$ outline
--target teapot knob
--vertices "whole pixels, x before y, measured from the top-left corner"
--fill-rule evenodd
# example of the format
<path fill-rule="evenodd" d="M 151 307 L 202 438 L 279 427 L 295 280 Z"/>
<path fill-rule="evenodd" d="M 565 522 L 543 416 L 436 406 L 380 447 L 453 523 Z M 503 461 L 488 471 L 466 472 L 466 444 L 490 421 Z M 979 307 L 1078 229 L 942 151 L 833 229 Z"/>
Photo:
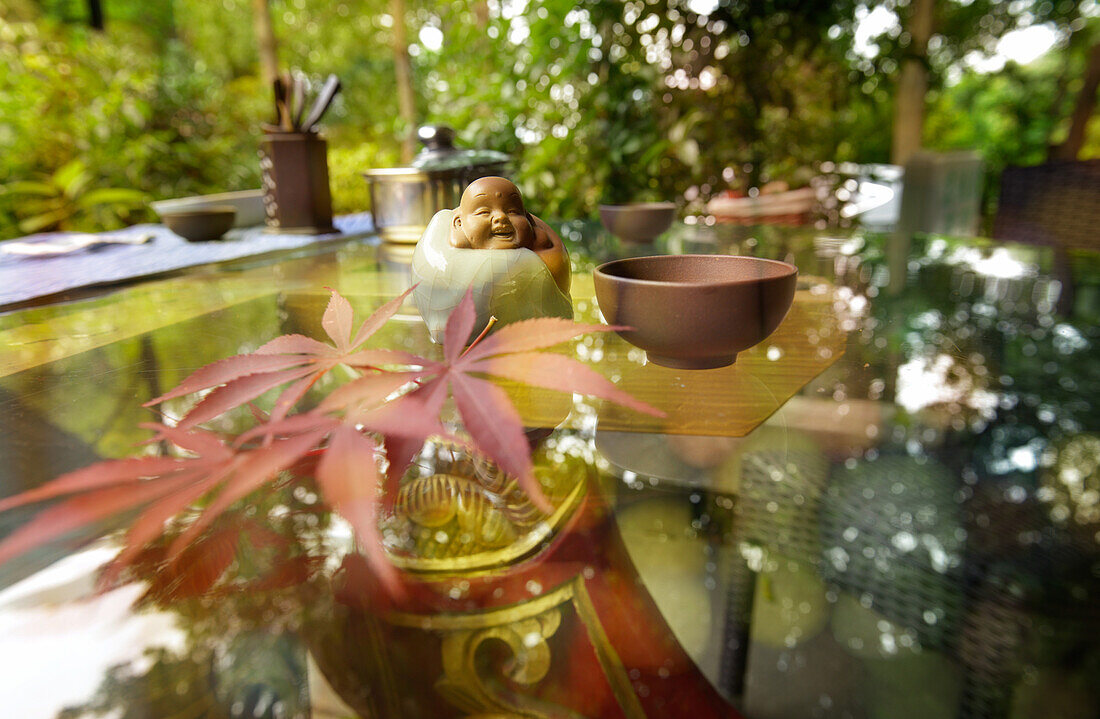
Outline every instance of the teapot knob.
<path fill-rule="evenodd" d="M 445 125 L 423 125 L 418 130 L 418 137 L 428 151 L 453 149 L 456 133 L 454 129 Z"/>

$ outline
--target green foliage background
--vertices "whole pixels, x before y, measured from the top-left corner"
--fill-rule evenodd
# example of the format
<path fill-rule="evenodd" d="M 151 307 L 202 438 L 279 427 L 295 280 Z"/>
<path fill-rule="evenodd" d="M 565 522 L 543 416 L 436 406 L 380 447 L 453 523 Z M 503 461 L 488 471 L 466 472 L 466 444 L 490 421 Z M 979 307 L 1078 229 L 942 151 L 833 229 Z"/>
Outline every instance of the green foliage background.
<path fill-rule="evenodd" d="M 515 157 L 515 175 L 541 214 L 564 217 L 593 216 L 599 202 L 672 198 L 693 207 L 726 187 L 745 189 L 776 179 L 803 185 L 824 161 L 888 162 L 894 79 L 907 50 L 908 35 L 895 29 L 875 38 L 880 50 L 873 59 L 853 53 L 858 14 L 882 5 L 907 19 L 908 3 L 765 0 L 722 2 L 706 17 L 679 0 L 430 3 L 408 0 L 407 13 L 419 122 L 445 122 L 457 128 L 464 145 L 502 150 Z M 270 91 L 259 80 L 250 0 L 104 0 L 106 31 L 89 30 L 84 0 L 5 0 L 0 21 L 0 239 L 50 227 L 100 229 L 153 218 L 149 210 L 122 193 L 86 195 L 92 190 L 129 189 L 151 199 L 258 187 L 258 125 L 272 115 Z M 933 71 L 925 139 L 932 149 L 978 148 L 989 166 L 989 198 L 995 198 L 995 179 L 1004 165 L 1042 162 L 1048 145 L 1062 138 L 1089 39 L 1096 37 L 1097 18 L 1081 16 L 1082 4 L 940 0 L 930 66 Z M 283 66 L 299 68 L 317 84 L 331 71 L 342 77 L 345 89 L 326 121 L 335 207 L 339 213 L 370 208 L 361 169 L 399 164 L 399 140 L 412 130 L 399 117 L 395 84 L 390 0 L 269 0 Z M 966 52 L 991 50 L 999 37 L 1016 25 L 1050 20 L 1071 39 L 1040 63 L 981 75 L 957 70 Z M 58 183 L 58 172 L 76 165 L 84 172 L 79 194 L 69 193 Z M 442 33 L 442 47 L 427 47 L 416 40 L 425 26 Z M 1085 156 L 1100 153 L 1096 123 Z"/>

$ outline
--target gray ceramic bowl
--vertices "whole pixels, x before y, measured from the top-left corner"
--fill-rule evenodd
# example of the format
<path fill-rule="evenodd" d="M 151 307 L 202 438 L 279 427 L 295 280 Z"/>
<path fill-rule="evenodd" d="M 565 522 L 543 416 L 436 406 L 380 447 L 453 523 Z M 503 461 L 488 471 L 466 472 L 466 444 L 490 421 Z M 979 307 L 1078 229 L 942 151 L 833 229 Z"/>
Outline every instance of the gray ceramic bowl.
<path fill-rule="evenodd" d="M 264 193 L 262 189 L 249 190 L 153 201 L 149 203 L 158 216 L 181 211 L 203 209 L 213 206 L 232 206 L 237 210 L 233 227 L 250 227 L 264 224 L 266 219 L 263 198 Z"/>
<path fill-rule="evenodd" d="M 161 219 L 168 228 L 178 235 L 191 242 L 200 242 L 220 240 L 233 225 L 236 212 L 235 208 L 231 206 L 210 206 L 199 209 L 188 209 L 161 213 Z"/>
<path fill-rule="evenodd" d="M 676 212 L 676 204 L 669 202 L 655 202 L 651 203 L 632 203 L 620 205 L 599 205 L 600 221 L 607 230 L 627 243 L 640 243 L 649 242 L 664 232 L 670 227 Z"/>
<path fill-rule="evenodd" d="M 595 290 L 600 309 L 608 323 L 634 328 L 619 333 L 626 341 L 646 351 L 650 362 L 667 367 L 685 369 L 709 369 L 733 364 L 738 353 L 759 343 L 771 334 L 787 314 L 793 300 L 798 268 L 784 262 L 728 255 L 666 255 L 616 260 L 599 266 L 594 273 Z"/>

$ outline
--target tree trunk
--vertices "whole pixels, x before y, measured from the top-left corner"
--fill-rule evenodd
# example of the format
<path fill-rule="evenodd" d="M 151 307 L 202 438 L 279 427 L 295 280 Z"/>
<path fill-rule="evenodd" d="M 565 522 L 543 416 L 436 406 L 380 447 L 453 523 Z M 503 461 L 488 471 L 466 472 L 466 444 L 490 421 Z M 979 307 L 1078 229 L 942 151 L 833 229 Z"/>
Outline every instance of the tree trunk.
<path fill-rule="evenodd" d="M 1061 65 L 1056 82 L 1056 88 L 1048 115 L 1055 120 L 1048 127 L 1046 142 L 1048 160 L 1052 159 L 1056 149 L 1053 139 L 1058 130 L 1071 77 L 1070 69 L 1072 64 L 1069 59 L 1079 50 L 1079 46 L 1085 43 L 1086 33 L 1079 30 L 1075 31 L 1072 26 L 1080 17 L 1080 8 L 1075 8 L 1069 15 L 1065 17 L 1062 24 L 1069 29 L 1065 39 L 1064 60 Z"/>
<path fill-rule="evenodd" d="M 261 77 L 264 86 L 271 88 L 278 74 L 279 66 L 277 44 L 274 33 L 268 0 L 252 0 L 254 20 L 254 26 L 259 54 Z"/>
<path fill-rule="evenodd" d="M 408 164 L 413 158 L 416 148 L 416 116 L 414 92 L 412 82 L 411 62 L 409 56 L 406 23 L 406 10 L 404 0 L 391 0 L 391 13 L 393 17 L 393 50 L 400 116 L 406 126 L 402 144 L 402 162 Z"/>
<path fill-rule="evenodd" d="M 483 29 L 487 28 L 489 20 L 489 8 L 486 0 L 475 0 L 473 10 L 476 24 L 479 28 Z"/>
<path fill-rule="evenodd" d="M 101 32 L 105 27 L 105 18 L 103 8 L 102 0 L 88 0 L 89 20 L 90 27 Z"/>
<path fill-rule="evenodd" d="M 927 45 L 932 33 L 935 0 L 914 0 L 907 30 L 911 38 L 906 58 L 902 62 L 896 93 L 891 159 L 894 164 L 904 165 L 921 147 L 925 98 L 928 86 L 927 67 Z"/>
<path fill-rule="evenodd" d="M 1100 86 L 1100 42 L 1096 42 L 1090 49 L 1086 66 L 1084 83 L 1077 97 L 1071 119 L 1070 129 L 1065 141 L 1051 149 L 1050 160 L 1076 160 L 1084 143 L 1087 126 L 1095 108 L 1097 91 Z"/>

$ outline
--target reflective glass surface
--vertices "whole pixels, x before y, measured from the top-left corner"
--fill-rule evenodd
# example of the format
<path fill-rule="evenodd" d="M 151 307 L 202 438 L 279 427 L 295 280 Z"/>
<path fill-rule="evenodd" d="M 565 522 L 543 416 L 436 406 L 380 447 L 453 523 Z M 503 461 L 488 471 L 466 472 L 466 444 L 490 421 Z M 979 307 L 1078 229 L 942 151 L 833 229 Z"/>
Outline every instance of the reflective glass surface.
<path fill-rule="evenodd" d="M 154 545 L 121 585 L 96 593 L 97 569 L 115 553 L 130 516 L 105 518 L 0 567 L 0 645 L 15 716 L 224 717 L 664 716 L 827 717 L 1088 717 L 1100 706 L 1100 326 L 1100 255 L 1089 251 L 997 244 L 983 240 L 776 228 L 677 225 L 651 245 L 625 245 L 593 224 L 567 223 L 560 227 L 573 261 L 576 320 L 600 321 L 591 272 L 602 261 L 634 255 L 679 253 L 752 255 L 791 262 L 801 270 L 794 305 L 777 332 L 724 369 L 691 371 L 646 364 L 644 353 L 613 334 L 587 335 L 561 347 L 631 394 L 667 412 L 661 420 L 583 397 L 506 386 L 528 427 L 545 429 L 534 453 L 538 475 L 556 510 L 532 522 L 528 504 L 500 477 L 449 445 L 429 446 L 381 523 L 390 557 L 416 589 L 402 600 L 384 596 L 346 524 L 321 504 L 308 467 L 233 506 L 184 562 L 168 565 Z M 329 287 L 340 290 L 361 317 L 407 288 L 409 252 L 368 241 L 281 260 L 196 270 L 83 299 L 0 315 L 0 496 L 12 495 L 99 459 L 156 454 L 140 424 L 158 418 L 141 404 L 173 387 L 198 367 L 292 332 L 319 338 Z M 411 301 L 368 345 L 438 356 Z M 0 535 L 27 523 L 37 508 L 0 513 Z M 246 410 L 211 422 L 214 429 L 240 431 L 253 421 Z M 314 402 L 350 376 L 336 372 L 310 390 Z M 164 405 L 169 420 L 186 410 L 182 400 Z"/>

